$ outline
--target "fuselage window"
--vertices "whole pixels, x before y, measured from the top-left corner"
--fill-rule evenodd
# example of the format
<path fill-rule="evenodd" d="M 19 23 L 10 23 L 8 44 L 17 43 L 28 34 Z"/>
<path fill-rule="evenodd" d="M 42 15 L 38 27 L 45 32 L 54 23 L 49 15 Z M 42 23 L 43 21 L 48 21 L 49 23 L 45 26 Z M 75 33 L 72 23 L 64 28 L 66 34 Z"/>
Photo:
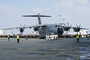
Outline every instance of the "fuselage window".
<path fill-rule="evenodd" d="M 55 25 L 55 27 L 62 27 L 59 25 Z"/>

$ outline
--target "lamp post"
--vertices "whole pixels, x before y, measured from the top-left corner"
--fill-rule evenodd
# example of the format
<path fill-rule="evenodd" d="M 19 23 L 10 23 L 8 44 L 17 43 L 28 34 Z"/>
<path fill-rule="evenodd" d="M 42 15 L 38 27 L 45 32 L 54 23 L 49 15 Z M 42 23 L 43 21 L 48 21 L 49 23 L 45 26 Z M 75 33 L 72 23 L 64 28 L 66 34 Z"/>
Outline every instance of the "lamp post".
<path fill-rule="evenodd" d="M 63 18 L 63 24 L 64 22 L 65 18 L 64 20 Z"/>
<path fill-rule="evenodd" d="M 61 15 L 57 15 L 60 17 L 59 23 L 61 19 Z"/>

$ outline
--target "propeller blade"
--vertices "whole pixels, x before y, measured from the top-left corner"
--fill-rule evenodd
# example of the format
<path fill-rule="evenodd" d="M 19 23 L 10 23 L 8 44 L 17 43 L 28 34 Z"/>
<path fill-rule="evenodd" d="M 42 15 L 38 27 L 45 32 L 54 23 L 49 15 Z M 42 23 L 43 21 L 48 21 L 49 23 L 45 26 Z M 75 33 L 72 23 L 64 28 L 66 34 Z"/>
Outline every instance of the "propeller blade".
<path fill-rule="evenodd" d="M 20 26 L 22 27 L 21 23 Z"/>
<path fill-rule="evenodd" d="M 23 29 L 25 29 L 25 25 L 24 23 Z"/>
<path fill-rule="evenodd" d="M 71 32 L 70 29 L 69 32 Z"/>
<path fill-rule="evenodd" d="M 67 23 L 68 28 L 69 27 L 69 23 Z"/>
<path fill-rule="evenodd" d="M 65 24 L 64 24 L 65 26 L 67 25 Z M 63 27 L 64 27 L 64 26 L 63 25 Z"/>
<path fill-rule="evenodd" d="M 70 27 L 72 26 L 71 24 Z"/>
<path fill-rule="evenodd" d="M 81 25 L 81 23 L 79 26 L 80 29 Z"/>
<path fill-rule="evenodd" d="M 25 28 L 25 23 L 24 26 Z"/>
<path fill-rule="evenodd" d="M 76 25 L 78 29 L 78 25 L 76 23 Z"/>

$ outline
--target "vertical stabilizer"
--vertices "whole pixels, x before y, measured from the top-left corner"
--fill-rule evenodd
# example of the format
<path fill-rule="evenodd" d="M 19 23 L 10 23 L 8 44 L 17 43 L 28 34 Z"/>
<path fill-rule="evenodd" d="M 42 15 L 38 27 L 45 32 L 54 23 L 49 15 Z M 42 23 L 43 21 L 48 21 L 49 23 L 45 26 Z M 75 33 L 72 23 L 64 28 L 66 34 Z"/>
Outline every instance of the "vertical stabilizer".
<path fill-rule="evenodd" d="M 41 17 L 50 17 L 52 16 L 44 15 L 40 15 L 40 13 L 37 14 L 39 15 L 23 15 L 23 17 L 38 17 L 38 22 L 40 26 L 41 24 Z"/>
<path fill-rule="evenodd" d="M 41 16 L 39 12 L 38 17 L 38 22 L 40 26 L 41 24 Z"/>

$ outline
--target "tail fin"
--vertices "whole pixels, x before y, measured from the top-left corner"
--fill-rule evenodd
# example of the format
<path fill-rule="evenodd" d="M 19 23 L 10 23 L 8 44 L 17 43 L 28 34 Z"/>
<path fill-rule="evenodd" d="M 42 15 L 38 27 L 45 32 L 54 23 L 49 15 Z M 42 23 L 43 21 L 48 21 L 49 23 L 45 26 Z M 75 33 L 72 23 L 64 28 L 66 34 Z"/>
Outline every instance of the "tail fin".
<path fill-rule="evenodd" d="M 40 15 L 40 13 L 37 15 L 23 15 L 23 17 L 38 17 L 39 26 L 41 23 L 41 17 L 50 17 L 52 16 Z"/>

